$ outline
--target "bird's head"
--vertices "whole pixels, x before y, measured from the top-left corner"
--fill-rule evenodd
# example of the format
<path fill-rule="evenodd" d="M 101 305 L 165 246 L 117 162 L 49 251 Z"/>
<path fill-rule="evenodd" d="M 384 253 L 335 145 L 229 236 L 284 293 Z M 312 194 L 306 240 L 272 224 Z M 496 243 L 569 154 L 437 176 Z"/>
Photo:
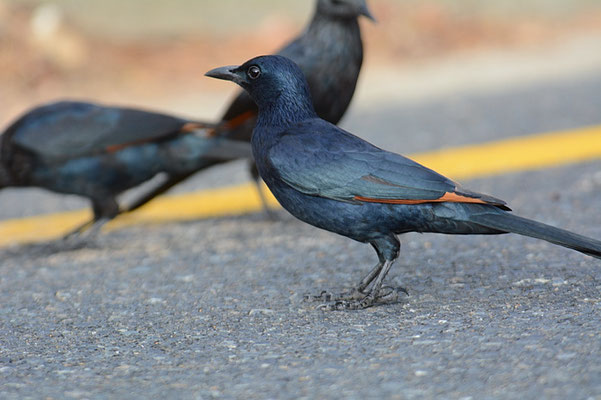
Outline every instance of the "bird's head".
<path fill-rule="evenodd" d="M 260 56 L 252 59 L 239 66 L 227 66 L 214 69 L 204 74 L 209 77 L 235 82 L 248 92 L 260 109 L 279 107 L 283 110 L 299 112 L 308 112 L 314 115 L 314 111 L 308 84 L 302 71 L 294 62 L 283 56 L 272 55 L 270 56 Z"/>
<path fill-rule="evenodd" d="M 317 0 L 317 13 L 333 17 L 342 18 L 357 18 L 361 16 L 364 16 L 375 22 L 375 19 L 369 10 L 367 4 L 367 0 Z"/>

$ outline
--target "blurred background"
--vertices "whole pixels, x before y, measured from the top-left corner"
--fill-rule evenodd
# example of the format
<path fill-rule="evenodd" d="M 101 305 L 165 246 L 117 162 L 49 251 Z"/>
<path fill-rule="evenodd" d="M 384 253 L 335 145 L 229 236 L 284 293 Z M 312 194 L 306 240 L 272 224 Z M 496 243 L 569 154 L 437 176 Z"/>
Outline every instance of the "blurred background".
<path fill-rule="evenodd" d="M 239 63 L 253 56 L 270 52 L 278 48 L 302 28 L 312 13 L 313 1 L 281 0 L 260 0 L 241 2 L 237 0 L 130 0 L 126 2 L 118 0 L 0 0 L 0 121 L 3 125 L 34 104 L 62 97 L 83 98 L 158 108 L 193 116 L 214 118 L 234 88 L 229 85 L 204 78 L 202 73 L 215 66 Z M 589 45 L 572 46 L 563 63 L 586 64 L 587 57 L 599 57 L 601 46 L 601 3 L 597 0 L 504 0 L 490 1 L 462 0 L 371 0 L 370 6 L 379 23 L 375 25 L 362 20 L 366 57 L 360 88 L 354 99 L 360 106 L 385 97 L 420 96 L 449 86 L 449 82 L 458 81 L 474 85 L 503 84 L 505 72 L 492 52 L 512 51 L 522 54 L 535 54 L 543 49 L 580 39 Z M 545 74 L 541 64 L 524 68 L 513 74 Z M 482 74 L 488 70 L 502 70 L 485 81 L 478 81 L 471 73 Z M 391 90 L 386 80 L 392 75 L 405 85 Z M 465 58 L 480 57 L 466 78 L 465 69 L 470 67 Z M 545 60 L 548 68 L 556 68 L 557 60 Z M 454 70 L 448 60 L 456 60 L 460 68 Z"/>
<path fill-rule="evenodd" d="M 505 0 L 487 1 L 465 0 L 369 0 L 369 6 L 379 23 L 361 20 L 366 55 L 357 90 L 342 126 L 384 148 L 404 154 L 502 139 L 507 137 L 601 124 L 601 2 L 597 0 Z M 73 98 L 141 107 L 207 120 L 216 120 L 237 89 L 231 84 L 203 77 L 205 71 L 217 66 L 237 64 L 257 55 L 269 53 L 281 47 L 302 30 L 313 13 L 314 1 L 282 0 L 173 0 L 169 1 L 149 0 L 0 0 L 0 123 L 3 127 L 23 112 L 36 104 L 61 98 Z M 0 219 L 87 207 L 87 201 L 78 197 L 53 194 L 40 189 L 5 189 L 0 197 Z M 249 181 L 245 160 L 207 171 L 173 189 L 176 193 Z M 475 188 L 502 196 L 498 191 L 485 186 Z"/>

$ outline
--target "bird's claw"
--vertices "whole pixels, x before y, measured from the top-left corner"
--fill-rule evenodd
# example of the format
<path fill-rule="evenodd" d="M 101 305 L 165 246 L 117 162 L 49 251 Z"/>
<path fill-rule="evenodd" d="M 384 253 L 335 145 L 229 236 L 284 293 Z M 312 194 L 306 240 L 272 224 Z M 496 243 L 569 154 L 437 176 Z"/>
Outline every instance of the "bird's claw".
<path fill-rule="evenodd" d="M 304 296 L 304 300 L 309 302 L 313 302 L 317 301 L 324 302 L 349 301 L 359 300 L 365 297 L 367 293 L 364 293 L 355 288 L 349 291 L 337 294 L 326 291 L 322 291 L 319 295 L 315 295 L 307 294 Z"/>
<path fill-rule="evenodd" d="M 401 294 L 406 295 L 404 296 L 409 296 L 409 292 L 403 287 L 399 287 L 383 286 L 380 290 L 377 296 L 377 300 L 381 302 L 396 302 L 400 300 Z"/>
<path fill-rule="evenodd" d="M 377 293 L 364 293 L 356 289 L 336 295 L 334 295 L 326 291 L 322 291 L 319 296 L 312 296 L 306 295 L 304 300 L 313 301 L 320 300 L 325 302 L 317 306 L 317 309 L 328 311 L 353 310 L 358 310 L 368 308 L 376 304 L 385 303 L 395 303 L 401 301 L 401 293 L 407 296 L 409 295 L 406 289 L 400 287 L 398 288 L 386 286 L 380 289 Z"/>
<path fill-rule="evenodd" d="M 342 311 L 359 310 L 367 308 L 373 306 L 377 302 L 375 296 L 370 294 L 365 296 L 359 300 L 339 300 L 323 304 L 321 304 L 316 308 L 325 311 Z"/>

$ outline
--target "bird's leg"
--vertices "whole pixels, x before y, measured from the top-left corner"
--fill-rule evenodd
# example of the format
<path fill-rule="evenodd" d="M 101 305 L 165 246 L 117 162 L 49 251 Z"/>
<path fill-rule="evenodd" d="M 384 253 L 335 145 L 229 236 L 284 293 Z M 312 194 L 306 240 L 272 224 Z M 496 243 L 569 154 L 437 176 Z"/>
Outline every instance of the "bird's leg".
<path fill-rule="evenodd" d="M 305 301 L 324 301 L 328 302 L 335 301 L 342 301 L 357 300 L 362 298 L 366 295 L 364 291 L 379 273 L 384 265 L 385 260 L 381 260 L 361 281 L 358 286 L 348 291 L 337 294 L 326 291 L 322 291 L 319 295 L 305 295 Z"/>
<path fill-rule="evenodd" d="M 362 299 L 366 295 L 365 290 L 373 281 L 380 272 L 386 260 L 384 256 L 378 249 L 375 244 L 371 243 L 378 255 L 379 262 L 367 275 L 363 277 L 358 286 L 348 291 L 338 294 L 333 294 L 327 291 L 322 291 L 319 296 L 306 295 L 304 300 L 321 301 L 329 302 L 334 301 L 346 301 Z M 392 288 L 386 288 L 388 289 L 385 297 L 395 290 Z"/>
<path fill-rule="evenodd" d="M 73 250 L 88 247 L 93 239 L 96 238 L 103 226 L 113 218 L 103 217 L 101 218 L 94 218 L 79 226 L 62 237 L 60 246 L 60 250 Z"/>
<path fill-rule="evenodd" d="M 257 179 L 257 180 L 254 181 L 257 191 L 259 195 L 263 210 L 268 219 L 272 221 L 277 221 L 278 218 L 276 213 L 270 208 L 266 197 L 262 187 L 261 181 Z"/>
<path fill-rule="evenodd" d="M 89 229 L 95 224 L 96 220 L 95 218 L 91 218 L 93 219 L 89 220 L 73 229 L 66 234 L 61 238 L 65 241 L 74 239 L 76 237 L 80 236 L 81 234 Z"/>
<path fill-rule="evenodd" d="M 380 301 L 386 300 L 387 301 L 397 298 L 398 292 L 396 289 L 390 287 L 382 288 L 383 281 L 400 251 L 400 243 L 396 237 L 392 235 L 374 241 L 371 243 L 378 255 L 380 261 L 378 265 L 369 272 L 362 280 L 359 285 L 355 290 L 350 292 L 352 296 L 327 299 L 331 302 L 320 306 L 320 308 L 327 310 L 354 310 L 363 309 L 371 306 Z"/>
<path fill-rule="evenodd" d="M 120 211 L 122 213 L 131 212 L 141 207 L 156 197 L 164 193 L 173 187 L 186 179 L 195 173 L 196 171 L 193 172 L 174 176 L 168 176 L 166 181 L 161 183 L 160 184 L 138 198 L 125 208 Z"/>
<path fill-rule="evenodd" d="M 366 294 L 362 294 L 362 297 L 358 299 L 342 300 L 337 300 L 333 302 L 321 305 L 320 308 L 326 310 L 358 310 L 367 308 L 372 306 L 376 303 L 390 296 L 394 289 L 387 291 L 383 296 L 381 292 L 382 287 L 382 283 L 390 269 L 394 261 L 395 260 L 387 260 L 382 267 L 378 275 L 375 279 L 371 288 Z"/>
<path fill-rule="evenodd" d="M 94 216 L 92 219 L 80 225 L 65 235 L 63 237 L 63 241 L 77 241 L 81 239 L 87 239 L 95 237 L 99 233 L 101 228 L 109 221 L 119 214 L 119 207 L 114 197 L 105 196 L 99 199 L 92 199 L 92 205 Z"/>
<path fill-rule="evenodd" d="M 256 188 L 265 214 L 269 220 L 275 221 L 278 219 L 276 214 L 270 208 L 261 183 L 261 178 L 255 163 L 254 158 L 249 161 L 249 171 L 250 173 Z"/>

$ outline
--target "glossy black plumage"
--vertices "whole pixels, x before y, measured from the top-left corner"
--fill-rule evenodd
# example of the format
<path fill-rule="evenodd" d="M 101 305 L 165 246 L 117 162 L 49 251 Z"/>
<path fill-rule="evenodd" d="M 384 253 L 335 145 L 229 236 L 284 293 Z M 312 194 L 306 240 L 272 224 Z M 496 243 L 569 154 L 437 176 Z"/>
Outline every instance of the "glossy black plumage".
<path fill-rule="evenodd" d="M 94 215 L 93 222 L 110 220 L 121 211 L 114 197 L 123 191 L 146 181 L 162 171 L 172 177 L 180 176 L 217 161 L 224 161 L 250 156 L 250 146 L 246 143 L 233 141 L 220 137 L 212 137 L 215 126 L 168 115 L 134 109 L 104 106 L 90 103 L 66 101 L 41 106 L 29 111 L 7 128 L 0 138 L 0 188 L 10 186 L 37 186 L 57 192 L 80 195 L 91 199 Z"/>
<path fill-rule="evenodd" d="M 335 308 L 359 309 L 374 305 L 382 295 L 380 291 L 383 280 L 400 251 L 400 243 L 395 235 L 411 231 L 456 234 L 502 234 L 511 232 L 538 238 L 573 249 L 601 259 L 601 241 L 589 238 L 513 215 L 503 201 L 490 196 L 470 191 L 443 176 L 400 155 L 383 150 L 318 117 L 313 108 L 308 87 L 301 70 L 289 59 L 278 56 L 265 56 L 253 59 L 239 67 L 223 67 L 207 72 L 208 76 L 236 82 L 248 92 L 259 107 L 259 115 L 251 142 L 259 173 L 282 206 L 296 217 L 312 225 L 372 245 L 378 254 L 379 262 L 351 294 L 335 297 L 338 301 L 328 307 Z"/>
<path fill-rule="evenodd" d="M 178 136 L 190 121 L 159 114 L 130 109 L 118 109 L 74 102 L 59 103 L 34 109 L 10 127 L 3 136 L 0 163 L 0 186 L 41 186 L 58 192 L 79 194 L 92 200 L 94 211 L 94 221 L 111 219 L 120 211 L 115 200 L 115 195 L 152 177 L 158 172 L 168 172 L 165 181 L 138 197 L 124 211 L 134 210 L 200 170 L 238 158 L 250 157 L 247 149 L 256 116 L 256 107 L 246 94 L 236 97 L 219 124 L 196 123 L 198 128 L 205 131 L 205 136 L 188 135 L 185 140 L 178 140 Z M 364 0 L 317 0 L 314 17 L 305 32 L 280 51 L 301 63 L 310 78 L 315 92 L 316 105 L 326 119 L 336 122 L 342 117 L 353 95 L 363 58 L 362 42 L 357 18 L 362 15 L 372 18 Z M 147 155 L 153 152 L 152 146 L 177 148 L 183 154 L 194 154 L 195 159 L 187 158 L 185 162 L 172 155 L 170 166 L 167 160 L 151 160 Z M 72 166 L 83 157 L 87 160 L 88 171 L 74 175 L 76 168 L 56 170 L 61 163 Z M 128 162 L 117 161 L 116 150 L 124 150 L 120 154 L 128 154 Z M 186 143 L 194 148 L 188 151 L 182 147 Z"/>
<path fill-rule="evenodd" d="M 363 60 L 363 48 L 358 18 L 362 15 L 373 20 L 365 0 L 317 0 L 314 15 L 304 32 L 276 53 L 288 57 L 298 64 L 308 79 L 315 108 L 319 116 L 335 124 L 342 118 L 350 103 L 354 93 Z M 256 121 L 257 107 L 247 93 L 240 91 L 221 118 L 219 135 L 236 140 L 249 141 Z M 170 180 L 157 189 L 157 194 L 164 192 L 188 177 L 182 176 Z M 250 170 L 254 178 L 259 179 L 253 162 Z"/>

